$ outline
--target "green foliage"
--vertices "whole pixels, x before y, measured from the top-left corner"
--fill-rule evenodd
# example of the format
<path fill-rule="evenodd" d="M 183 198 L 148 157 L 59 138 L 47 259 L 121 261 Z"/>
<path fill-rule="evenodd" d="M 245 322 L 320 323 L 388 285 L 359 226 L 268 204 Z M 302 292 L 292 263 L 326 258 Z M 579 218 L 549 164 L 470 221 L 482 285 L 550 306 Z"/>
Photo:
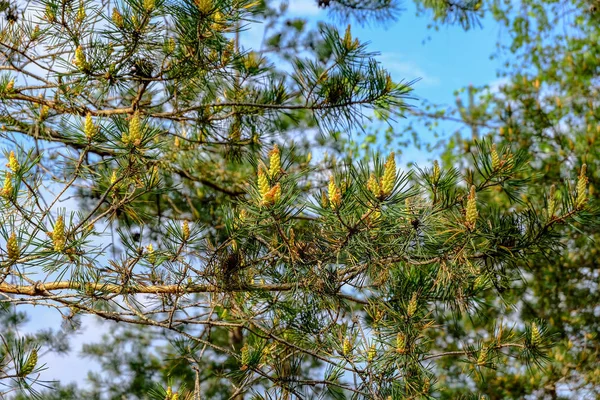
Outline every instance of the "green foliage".
<path fill-rule="evenodd" d="M 460 134 L 452 137 L 444 160 L 447 165 L 469 165 L 464 156 L 473 149 L 473 138 L 485 136 L 497 143 L 498 148 L 509 146 L 525 148 L 532 157 L 531 164 L 536 173 L 519 175 L 535 178 L 521 195 L 521 202 L 514 205 L 519 209 L 538 196 L 546 196 L 546 209 L 536 211 L 547 220 L 557 219 L 556 210 L 577 207 L 578 197 L 588 210 L 597 209 L 599 154 L 598 140 L 600 119 L 597 106 L 598 78 L 598 14 L 594 2 L 542 2 L 522 1 L 517 11 L 513 4 L 494 2 L 482 8 L 491 11 L 493 17 L 505 26 L 510 40 L 499 44 L 499 52 L 493 56 L 506 62 L 499 75 L 503 80 L 497 88 L 467 88 L 457 91 L 456 107 L 445 107 L 426 117 L 441 120 L 460 120 L 465 125 Z M 556 233 L 569 237 L 562 250 L 556 253 L 547 253 L 512 266 L 514 273 L 521 275 L 523 280 L 512 285 L 514 306 L 510 311 L 509 317 L 524 323 L 518 328 L 526 337 L 530 331 L 525 322 L 540 318 L 548 322 L 546 328 L 553 336 L 556 344 L 548 354 L 548 362 L 543 368 L 533 365 L 529 376 L 515 363 L 510 363 L 486 374 L 477 385 L 492 398 L 522 398 L 528 395 L 555 398 L 566 395 L 570 398 L 595 397 L 600 393 L 597 363 L 589 357 L 600 349 L 597 316 L 598 291 L 596 287 L 598 227 L 593 216 L 584 212 Z M 464 378 L 458 370 L 447 379 L 457 387 L 456 392 L 466 393 L 471 390 L 472 380 Z M 494 196 L 485 200 L 501 204 L 503 199 Z M 577 179 L 583 167 L 587 169 L 586 178 Z M 491 318 L 475 326 L 488 326 L 494 322 Z M 463 93 L 469 94 L 469 107 L 465 107 Z M 444 136 L 442 125 L 436 129 L 438 136 Z"/>
<path fill-rule="evenodd" d="M 84 345 L 83 354 L 99 362 L 102 372 L 89 374 L 90 388 L 56 387 L 39 395 L 48 398 L 213 398 L 382 398 L 453 397 L 473 382 L 485 393 L 484 379 L 497 369 L 499 377 L 528 369 L 538 374 L 553 350 L 553 325 L 527 318 L 525 328 L 506 328 L 509 306 L 523 300 L 524 265 L 554 256 L 571 244 L 567 226 L 591 225 L 596 210 L 587 203 L 587 174 L 581 170 L 550 201 L 532 168 L 537 168 L 527 151 L 477 140 L 467 168 L 433 167 L 400 173 L 394 154 L 358 156 L 357 146 L 340 133 L 358 129 L 371 112 L 383 119 L 406 114 L 411 84 L 395 83 L 348 28 L 343 34 L 328 24 L 310 32 L 300 20 L 282 21 L 283 10 L 262 2 L 240 0 L 122 1 L 107 5 L 89 2 L 42 0 L 35 4 L 38 16 L 7 22 L 0 33 L 0 55 L 9 67 L 0 81 L 2 137 L 10 151 L 0 206 L 1 261 L 0 289 L 6 309 L 32 304 L 58 308 L 71 324 L 87 313 L 119 324 L 98 344 Z M 0 378 L 5 383 L 36 393 L 38 343 L 18 338 L 13 327 L 7 327 Z M 320 2 L 334 10 L 386 18 L 395 5 L 387 1 L 341 1 Z M 246 23 L 267 16 L 266 49 L 245 50 L 237 37 Z M 455 9 L 438 3 L 424 5 L 446 22 Z M 459 13 L 468 17 L 468 4 Z"/>

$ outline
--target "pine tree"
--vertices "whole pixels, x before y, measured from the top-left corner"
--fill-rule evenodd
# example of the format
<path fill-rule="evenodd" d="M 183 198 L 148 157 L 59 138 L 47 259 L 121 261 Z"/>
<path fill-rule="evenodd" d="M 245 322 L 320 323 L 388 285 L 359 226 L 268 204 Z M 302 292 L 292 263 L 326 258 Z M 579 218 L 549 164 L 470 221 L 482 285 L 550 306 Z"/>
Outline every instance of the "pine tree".
<path fill-rule="evenodd" d="M 533 337 L 534 329 L 530 322 L 540 318 L 548 322 L 545 328 L 555 344 L 548 354 L 548 364 L 527 369 L 518 358 L 489 370 L 478 376 L 467 376 L 458 370 L 451 370 L 448 363 L 446 382 L 456 389 L 446 397 L 453 398 L 471 393 L 474 386 L 491 398 L 521 399 L 528 395 L 538 398 L 593 398 L 600 395 L 600 374 L 594 354 L 600 350 L 600 340 L 596 305 L 600 299 L 597 286 L 598 223 L 594 213 L 598 206 L 600 116 L 597 105 L 599 61 L 598 39 L 600 35 L 596 2 L 559 2 L 551 4 L 533 0 L 521 1 L 521 10 L 528 15 L 514 12 L 510 6 L 497 3 L 484 4 L 482 11 L 489 12 L 511 32 L 510 40 L 500 43 L 500 51 L 494 55 L 507 64 L 500 74 L 504 81 L 496 91 L 487 87 L 459 89 L 455 107 L 429 113 L 427 118 L 435 116 L 440 120 L 457 119 L 465 123 L 460 135 L 452 136 L 444 157 L 447 164 L 469 166 L 470 157 L 464 157 L 477 148 L 472 138 L 476 134 L 496 143 L 495 164 L 500 168 L 505 150 L 512 148 L 527 148 L 532 156 L 534 179 L 522 196 L 511 200 L 515 209 L 523 209 L 531 198 L 546 197 L 546 206 L 537 212 L 547 221 L 559 219 L 564 210 L 584 207 L 573 222 L 562 227 L 556 233 L 568 237 L 560 251 L 548 251 L 510 266 L 510 273 L 518 277 L 507 289 L 510 308 L 506 310 L 507 317 L 519 322 L 518 334 Z M 461 321 L 457 330 L 491 327 L 496 322 L 491 318 L 472 321 Z M 504 201 L 500 191 L 480 200 L 499 204 Z M 472 99 L 468 108 L 465 104 L 465 93 Z"/>
<path fill-rule="evenodd" d="M 262 51 L 244 49 L 236 36 L 246 23 L 272 12 L 266 3 L 243 0 L 132 0 L 110 3 L 45 0 L 36 3 L 34 14 L 5 22 L 0 44 L 3 63 L 9 66 L 0 80 L 2 136 L 9 143 L 2 195 L 0 232 L 6 244 L 2 250 L 0 292 L 7 307 L 35 304 L 58 308 L 71 324 L 88 314 L 123 323 L 108 340 L 111 350 L 88 345 L 86 351 L 101 360 L 110 377 L 129 372 L 136 378 L 119 387 L 96 375 L 96 392 L 76 394 L 71 388 L 62 388 L 61 397 L 131 396 L 164 399 L 209 397 L 240 399 L 254 394 L 257 398 L 414 398 L 446 391 L 438 368 L 448 362 L 464 364 L 478 374 L 517 355 L 529 366 L 543 361 L 550 344 L 545 323 L 536 320 L 522 338 L 499 323 L 493 329 L 456 331 L 450 321 L 498 311 L 480 301 L 491 296 L 498 304 L 513 275 L 511 266 L 561 247 L 560 227 L 590 213 L 582 189 L 587 190 L 587 171 L 578 170 L 576 201 L 566 201 L 551 219 L 544 218 L 545 196 L 532 197 L 523 209 L 481 202 L 500 186 L 509 199 L 517 199 L 532 181 L 527 152 L 496 148 L 482 141 L 471 170 L 435 167 L 407 172 L 398 170 L 394 154 L 340 157 L 344 144 L 340 131 L 354 129 L 368 111 L 391 116 L 406 112 L 411 86 L 394 82 L 351 31 L 321 24 L 308 56 L 281 52 L 277 67 Z M 37 345 L 5 338 L 0 377 L 10 388 L 34 390 L 41 379 Z M 353 2 L 331 1 L 327 5 L 352 9 Z M 76 211 L 61 202 L 74 197 Z M 151 347 L 158 336 L 163 347 Z M 327 148 L 328 155 L 310 156 Z"/>

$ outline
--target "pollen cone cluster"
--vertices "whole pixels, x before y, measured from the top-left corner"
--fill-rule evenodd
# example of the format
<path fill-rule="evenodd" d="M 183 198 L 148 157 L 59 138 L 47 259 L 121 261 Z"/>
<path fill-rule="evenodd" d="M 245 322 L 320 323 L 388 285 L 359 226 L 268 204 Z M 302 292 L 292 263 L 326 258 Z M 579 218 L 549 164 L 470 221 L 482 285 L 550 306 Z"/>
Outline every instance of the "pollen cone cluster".
<path fill-rule="evenodd" d="M 65 225 L 63 216 L 58 216 L 55 224 L 54 229 L 52 236 L 54 248 L 55 251 L 60 252 L 64 250 L 66 243 L 65 229 Z"/>
<path fill-rule="evenodd" d="M 383 199 L 389 196 L 392 192 L 394 188 L 396 180 L 396 168 L 395 155 L 393 152 L 389 155 L 384 167 L 383 175 L 380 179 L 372 172 L 367 182 L 367 188 L 376 198 Z"/>
<path fill-rule="evenodd" d="M 478 213 L 476 201 L 476 194 L 475 187 L 476 186 L 472 185 L 468 196 L 466 208 L 466 217 L 465 224 L 469 230 L 474 230 L 478 216 Z"/>
<path fill-rule="evenodd" d="M 78 46 L 75 51 L 75 55 L 73 60 L 73 64 L 79 68 L 82 69 L 86 66 L 86 59 L 85 54 L 82 47 Z"/>
<path fill-rule="evenodd" d="M 577 189 L 576 208 L 581 209 L 585 207 L 587 200 L 587 192 L 588 178 L 586 175 L 587 165 L 583 164 L 581 168 L 579 176 L 577 185 Z"/>
<path fill-rule="evenodd" d="M 491 150 L 491 154 L 492 168 L 494 171 L 498 170 L 501 166 L 501 161 L 499 155 L 497 151 L 496 144 L 493 144 Z"/>
<path fill-rule="evenodd" d="M 261 200 L 260 204 L 267 207 L 274 205 L 280 201 L 282 194 L 282 188 L 281 183 L 277 182 L 279 174 L 282 172 L 281 165 L 280 150 L 276 144 L 273 149 L 269 153 L 269 166 L 268 170 L 264 164 L 260 164 L 258 169 L 257 178 L 258 187 Z M 272 183 L 275 183 L 272 187 Z"/>
<path fill-rule="evenodd" d="M 384 172 L 381 184 L 381 189 L 384 196 L 388 196 L 392 191 L 394 187 L 395 183 L 396 175 L 396 169 L 395 154 L 392 152 L 389 156 L 384 166 Z"/>
<path fill-rule="evenodd" d="M 20 250 L 16 234 L 13 232 L 9 237 L 7 241 L 7 255 L 9 259 L 14 261 L 18 259 L 20 255 Z"/>
<path fill-rule="evenodd" d="M 3 197 L 10 197 L 14 189 L 12 181 L 12 175 L 10 172 L 6 172 L 5 177 L 4 184 L 2 189 L 2 193 L 1 193 Z"/>
<path fill-rule="evenodd" d="M 280 171 L 281 167 L 281 161 L 279 148 L 276 144 L 273 149 L 271 151 L 269 155 L 269 177 L 273 180 Z"/>
<path fill-rule="evenodd" d="M 129 122 L 129 127 L 128 132 L 124 132 L 122 135 L 122 140 L 124 144 L 128 145 L 132 145 L 136 147 L 140 146 L 142 139 L 142 128 L 140 116 L 138 111 L 136 111 L 131 118 Z"/>
<path fill-rule="evenodd" d="M 95 125 L 94 124 L 92 117 L 90 113 L 87 113 L 84 125 L 84 133 L 87 139 L 90 140 L 95 136 L 97 129 Z"/>
<path fill-rule="evenodd" d="M 35 368 L 37 364 L 38 360 L 38 354 L 37 349 L 33 349 L 22 368 L 20 372 L 19 376 L 23 377 L 29 375 Z"/>
<path fill-rule="evenodd" d="M 330 179 L 328 187 L 328 197 L 329 203 L 332 209 L 334 209 L 334 210 L 339 208 L 341 204 L 341 190 L 337 184 L 336 184 L 333 176 L 331 176 Z"/>

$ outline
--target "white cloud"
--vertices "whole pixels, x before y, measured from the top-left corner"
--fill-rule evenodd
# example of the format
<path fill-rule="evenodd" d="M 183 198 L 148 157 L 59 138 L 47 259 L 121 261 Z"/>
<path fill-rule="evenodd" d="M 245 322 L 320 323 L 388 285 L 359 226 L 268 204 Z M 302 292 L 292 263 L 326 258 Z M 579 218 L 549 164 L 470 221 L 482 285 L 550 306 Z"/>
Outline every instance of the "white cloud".
<path fill-rule="evenodd" d="M 382 65 L 392 76 L 394 81 L 420 79 L 418 84 L 428 86 L 436 86 L 440 84 L 440 79 L 437 77 L 428 73 L 413 61 L 412 61 L 398 53 L 384 53 L 376 58 L 382 63 Z"/>

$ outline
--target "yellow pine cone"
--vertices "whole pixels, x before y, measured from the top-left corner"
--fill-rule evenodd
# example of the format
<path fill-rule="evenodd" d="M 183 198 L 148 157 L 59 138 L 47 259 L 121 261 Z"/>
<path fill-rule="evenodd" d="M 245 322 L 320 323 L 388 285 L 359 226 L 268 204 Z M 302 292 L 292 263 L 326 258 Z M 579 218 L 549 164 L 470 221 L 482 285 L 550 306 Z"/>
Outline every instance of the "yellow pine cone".
<path fill-rule="evenodd" d="M 36 365 L 37 365 L 38 359 L 38 354 L 37 349 L 33 349 L 22 368 L 19 374 L 20 377 L 24 377 L 28 375 L 34 370 Z"/>
<path fill-rule="evenodd" d="M 62 252 L 64 250 L 66 242 L 65 231 L 65 225 L 63 216 L 58 216 L 55 224 L 53 233 L 52 238 L 53 240 L 54 250 L 58 252 Z"/>
<path fill-rule="evenodd" d="M 239 221 L 243 223 L 247 218 L 248 215 L 246 210 L 244 209 L 242 209 L 239 213 L 238 217 Z"/>
<path fill-rule="evenodd" d="M 142 138 L 142 129 L 141 122 L 138 110 L 133 115 L 129 122 L 129 134 L 124 136 L 123 140 L 125 144 L 133 144 L 136 148 L 140 145 Z"/>
<path fill-rule="evenodd" d="M 418 306 L 417 299 L 417 292 L 414 292 L 408 305 L 407 312 L 408 316 L 411 317 L 414 315 L 417 309 L 417 304 Z"/>
<path fill-rule="evenodd" d="M 52 6 L 50 3 L 47 3 L 44 16 L 47 21 L 51 22 L 55 22 L 56 20 L 56 11 Z"/>
<path fill-rule="evenodd" d="M 381 185 L 381 189 L 384 195 L 386 196 L 390 194 L 394 188 L 396 176 L 396 169 L 395 154 L 392 152 L 389 156 L 384 166 L 384 172 Z"/>
<path fill-rule="evenodd" d="M 472 185 L 470 191 L 467 202 L 466 211 L 466 225 L 469 230 L 474 230 L 475 226 L 478 216 L 475 187 L 476 186 Z"/>
<path fill-rule="evenodd" d="M 265 194 L 263 202 L 267 206 L 275 204 L 280 200 L 281 196 L 281 185 L 278 183 L 273 187 Z"/>
<path fill-rule="evenodd" d="M 587 201 L 587 191 L 588 179 L 586 175 L 587 165 L 583 164 L 581 168 L 577 184 L 577 188 L 576 209 L 582 209 L 585 205 Z"/>
<path fill-rule="evenodd" d="M 550 189 L 550 192 L 548 198 L 548 204 L 547 209 L 548 219 L 552 219 L 554 216 L 556 208 L 556 186 L 552 185 Z"/>
<path fill-rule="evenodd" d="M 368 362 L 372 362 L 375 358 L 377 354 L 377 350 L 374 344 L 370 346 L 367 356 L 367 360 Z"/>
<path fill-rule="evenodd" d="M 112 20 L 115 25 L 119 28 L 122 28 L 124 24 L 124 20 L 122 15 L 116 7 L 114 7 L 112 13 Z"/>
<path fill-rule="evenodd" d="M 166 53 L 173 53 L 176 47 L 176 44 L 172 37 L 165 40 L 165 41 L 163 44 L 163 48 Z M 170 70 L 170 66 L 166 68 Z"/>
<path fill-rule="evenodd" d="M 335 183 L 333 176 L 331 176 L 330 179 L 328 187 L 328 198 L 331 208 L 335 210 L 336 209 L 341 205 L 341 191 L 340 189 Z"/>
<path fill-rule="evenodd" d="M 371 174 L 368 181 L 367 182 L 367 189 L 373 193 L 376 197 L 379 197 L 381 193 L 381 188 L 379 184 L 379 182 L 374 173 L 371 173 Z"/>
<path fill-rule="evenodd" d="M 117 181 L 118 179 L 116 170 L 113 170 L 111 176 L 110 181 L 110 185 L 114 185 Z"/>
<path fill-rule="evenodd" d="M 16 172 L 19 170 L 20 166 L 16 157 L 14 151 L 11 151 L 9 155 L 9 162 L 5 165 L 11 169 L 11 171 Z"/>
<path fill-rule="evenodd" d="M 321 193 L 321 205 L 324 209 L 325 208 L 329 207 L 329 202 L 327 194 L 323 191 Z"/>
<path fill-rule="evenodd" d="M 357 47 L 358 47 L 359 44 L 358 39 L 352 40 L 351 29 L 351 25 L 349 24 L 346 29 L 345 34 L 343 39 L 343 43 L 344 47 L 348 50 L 352 50 Z"/>
<path fill-rule="evenodd" d="M 179 393 L 177 392 L 173 394 L 171 398 L 171 400 L 179 400 Z"/>
<path fill-rule="evenodd" d="M 210 14 L 213 10 L 213 1 L 211 0 L 194 0 L 195 3 L 201 15 L 206 16 Z"/>
<path fill-rule="evenodd" d="M 406 198 L 405 201 L 405 208 L 407 213 L 411 213 L 414 211 L 413 208 L 413 200 L 412 202 L 411 198 Z"/>
<path fill-rule="evenodd" d="M 377 310 L 376 315 L 375 313 L 375 318 L 374 318 L 376 323 L 382 321 L 385 316 L 385 311 L 383 310 Z"/>
<path fill-rule="evenodd" d="M 262 60 L 260 58 L 257 53 L 252 51 L 253 52 L 249 52 L 244 60 L 244 65 L 247 70 L 252 70 L 259 67 L 261 63 Z"/>
<path fill-rule="evenodd" d="M 80 23 L 85 19 L 86 15 L 85 7 L 84 6 L 82 1 L 79 7 L 76 18 L 76 22 Z"/>
<path fill-rule="evenodd" d="M 499 169 L 501 165 L 501 161 L 499 155 L 497 151 L 496 144 L 492 144 L 491 151 L 492 169 L 495 171 Z"/>
<path fill-rule="evenodd" d="M 242 368 L 243 370 L 247 369 L 248 365 L 250 361 L 250 354 L 248 345 L 247 343 L 242 347 L 241 352 L 241 360 Z"/>
<path fill-rule="evenodd" d="M 257 176 L 258 174 L 258 182 L 259 194 L 260 192 L 262 202 L 265 202 L 265 197 L 270 190 L 270 188 L 268 180 L 263 168 L 262 166 L 263 165 L 259 166 Z"/>
<path fill-rule="evenodd" d="M 483 347 L 480 351 L 479 354 L 477 361 L 477 365 L 481 366 L 486 364 L 488 355 L 488 349 L 487 347 Z"/>
<path fill-rule="evenodd" d="M 352 40 L 351 29 L 351 25 L 349 24 L 346 29 L 345 32 L 345 34 L 343 40 L 344 46 L 348 49 L 350 49 L 352 46 Z"/>
<path fill-rule="evenodd" d="M 18 259 L 20 255 L 20 249 L 17 238 L 16 234 L 13 232 L 10 236 L 7 241 L 7 255 L 9 259 L 14 261 Z"/>
<path fill-rule="evenodd" d="M 385 92 L 389 93 L 390 92 L 393 90 L 394 86 L 394 84 L 391 75 L 387 74 L 386 77 Z"/>
<path fill-rule="evenodd" d="M 87 113 L 84 125 L 84 133 L 87 139 L 90 140 L 95 136 L 96 132 L 96 128 L 93 121 L 91 114 L 92 113 Z"/>
<path fill-rule="evenodd" d="M 269 177 L 272 179 L 280 172 L 281 168 L 281 163 L 280 152 L 278 147 L 276 143 L 273 148 L 269 154 Z"/>
<path fill-rule="evenodd" d="M 153 11 L 156 5 L 155 2 L 155 0 L 144 0 L 143 4 L 146 11 L 149 12 Z"/>
<path fill-rule="evenodd" d="M 75 52 L 75 56 L 73 62 L 74 65 L 81 69 L 85 67 L 86 63 L 86 59 L 85 54 L 81 45 L 76 48 Z"/>
<path fill-rule="evenodd" d="M 10 172 L 6 172 L 5 179 L 2 191 L 2 196 L 7 197 L 11 196 L 14 188 L 12 182 L 12 175 Z"/>
<path fill-rule="evenodd" d="M 15 84 L 14 80 L 10 80 L 7 84 L 5 90 L 5 92 L 9 93 L 13 91 L 14 89 L 14 84 Z"/>
<path fill-rule="evenodd" d="M 273 189 L 273 202 L 276 203 L 280 200 L 281 196 L 281 186 L 278 182 Z"/>
<path fill-rule="evenodd" d="M 404 333 L 400 332 L 397 334 L 396 343 L 396 352 L 400 354 L 406 354 L 407 351 L 406 346 L 406 336 Z"/>
<path fill-rule="evenodd" d="M 541 342 L 541 335 L 536 323 L 534 321 L 531 326 L 531 342 L 533 346 L 538 346 Z"/>
<path fill-rule="evenodd" d="M 40 119 L 43 120 L 47 118 L 49 110 L 49 108 L 47 105 L 43 105 L 40 110 Z"/>
<path fill-rule="evenodd" d="M 350 354 L 352 350 L 352 344 L 350 340 L 346 338 L 343 343 L 342 350 L 343 355 L 347 356 L 350 355 Z"/>
<path fill-rule="evenodd" d="M 378 223 L 381 218 L 381 211 L 377 210 L 376 210 L 372 212 L 370 219 L 373 223 Z"/>
<path fill-rule="evenodd" d="M 423 385 L 422 392 L 425 394 L 429 393 L 430 389 L 430 384 L 431 386 L 430 380 L 427 378 L 426 378 Z M 480 4 L 482 3 L 477 3 Z"/>
<path fill-rule="evenodd" d="M 152 244 L 148 244 L 146 247 L 147 257 L 148 261 L 152 264 L 154 264 L 156 260 L 156 256 L 154 253 L 154 249 Z"/>
<path fill-rule="evenodd" d="M 439 181 L 440 175 L 441 174 L 439 164 L 437 160 L 435 160 L 433 166 L 432 176 L 433 182 L 435 185 Z"/>
<path fill-rule="evenodd" d="M 188 239 L 190 235 L 190 230 L 189 223 L 187 220 L 183 222 L 182 227 L 182 232 L 183 240 L 187 240 Z"/>

